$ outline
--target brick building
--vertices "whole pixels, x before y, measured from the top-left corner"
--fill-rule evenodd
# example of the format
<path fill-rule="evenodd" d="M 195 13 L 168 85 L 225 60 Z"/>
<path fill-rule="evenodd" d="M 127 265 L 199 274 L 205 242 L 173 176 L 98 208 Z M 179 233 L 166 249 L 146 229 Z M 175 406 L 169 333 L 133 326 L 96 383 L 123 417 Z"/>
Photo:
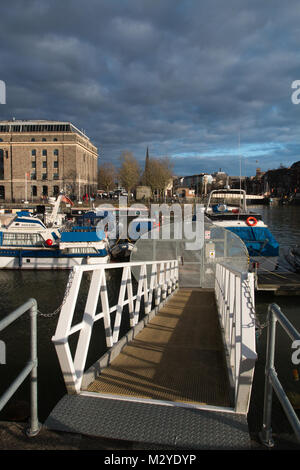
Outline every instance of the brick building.
<path fill-rule="evenodd" d="M 40 202 L 48 197 L 57 195 L 63 189 L 69 196 L 82 199 L 83 195 L 96 193 L 97 189 L 98 155 L 97 149 L 86 135 L 69 122 L 49 121 L 26 121 L 12 120 L 10 121 L 0 121 L 0 200 L 11 201 L 20 201 L 26 199 L 30 202 Z"/>

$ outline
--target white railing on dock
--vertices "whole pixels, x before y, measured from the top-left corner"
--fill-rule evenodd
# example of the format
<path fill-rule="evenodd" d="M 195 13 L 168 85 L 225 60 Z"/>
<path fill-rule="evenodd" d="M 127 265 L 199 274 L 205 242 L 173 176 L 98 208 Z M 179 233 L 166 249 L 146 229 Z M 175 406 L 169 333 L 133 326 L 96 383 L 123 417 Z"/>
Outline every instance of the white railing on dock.
<path fill-rule="evenodd" d="M 115 345 L 119 340 L 121 320 L 124 308 L 127 304 L 130 321 L 130 326 L 134 327 L 139 322 L 142 302 L 144 299 L 144 315 L 150 314 L 152 302 L 157 309 L 177 287 L 178 281 L 178 260 L 163 261 L 113 263 L 109 264 L 78 266 L 74 267 L 70 275 L 68 291 L 62 307 L 53 341 L 55 346 L 67 389 L 69 393 L 79 393 L 81 388 L 94 323 L 102 319 L 105 333 L 106 345 L 109 348 Z M 82 320 L 73 326 L 73 320 L 78 296 L 84 272 L 89 272 L 91 276 L 90 284 Z M 122 274 L 117 305 L 110 306 L 107 287 L 106 272 L 117 269 L 122 270 Z M 68 338 L 79 331 L 79 336 L 74 357 L 72 356 Z M 137 281 L 137 291 L 134 296 L 132 282 L 133 270 Z M 101 312 L 96 312 L 99 300 L 101 300 Z M 115 311 L 115 318 L 112 326 L 111 315 Z"/>
<path fill-rule="evenodd" d="M 234 402 L 236 412 L 243 413 L 247 413 L 249 405 L 252 384 L 255 364 L 257 357 L 255 339 L 255 328 L 254 277 L 253 273 L 243 272 L 233 269 L 225 264 L 220 263 L 216 265 L 215 286 L 215 290 L 217 305 L 226 352 L 226 356 L 230 379 L 234 394 Z"/>

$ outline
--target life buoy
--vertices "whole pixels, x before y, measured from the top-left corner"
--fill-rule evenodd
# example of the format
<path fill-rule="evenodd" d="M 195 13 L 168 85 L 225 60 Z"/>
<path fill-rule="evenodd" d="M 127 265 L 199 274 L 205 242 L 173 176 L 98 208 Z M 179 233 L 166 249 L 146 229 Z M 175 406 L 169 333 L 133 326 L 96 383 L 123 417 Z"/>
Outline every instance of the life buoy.
<path fill-rule="evenodd" d="M 252 226 L 251 227 L 256 225 L 258 221 L 256 221 L 258 220 L 254 217 L 251 216 L 247 218 L 246 222 L 248 226 Z"/>

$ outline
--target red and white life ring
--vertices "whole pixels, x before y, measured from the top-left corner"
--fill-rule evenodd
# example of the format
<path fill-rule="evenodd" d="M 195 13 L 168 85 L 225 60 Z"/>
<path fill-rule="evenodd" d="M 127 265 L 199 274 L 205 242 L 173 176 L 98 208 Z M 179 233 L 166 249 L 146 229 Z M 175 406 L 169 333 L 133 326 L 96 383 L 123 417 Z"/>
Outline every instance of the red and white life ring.
<path fill-rule="evenodd" d="M 249 216 L 251 217 L 248 217 L 246 221 L 247 225 L 252 227 L 256 225 L 258 221 L 257 220 L 255 217 Z"/>

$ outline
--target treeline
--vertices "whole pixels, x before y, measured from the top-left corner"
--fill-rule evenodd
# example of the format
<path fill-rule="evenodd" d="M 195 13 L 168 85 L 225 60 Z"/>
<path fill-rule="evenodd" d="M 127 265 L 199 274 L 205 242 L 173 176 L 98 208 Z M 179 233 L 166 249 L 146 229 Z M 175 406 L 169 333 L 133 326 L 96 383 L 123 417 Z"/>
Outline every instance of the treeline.
<path fill-rule="evenodd" d="M 121 153 L 120 162 L 120 166 L 116 167 L 112 162 L 105 162 L 101 163 L 98 173 L 98 188 L 106 191 L 107 192 L 114 190 L 118 185 L 126 189 L 129 195 L 137 186 L 141 185 L 150 186 L 153 195 L 155 193 L 160 196 L 163 196 L 165 191 L 173 176 L 173 165 L 168 157 L 156 158 L 149 158 L 148 153 L 147 154 L 145 165 L 143 170 L 137 160 L 133 155 L 132 152 L 125 151 Z"/>

